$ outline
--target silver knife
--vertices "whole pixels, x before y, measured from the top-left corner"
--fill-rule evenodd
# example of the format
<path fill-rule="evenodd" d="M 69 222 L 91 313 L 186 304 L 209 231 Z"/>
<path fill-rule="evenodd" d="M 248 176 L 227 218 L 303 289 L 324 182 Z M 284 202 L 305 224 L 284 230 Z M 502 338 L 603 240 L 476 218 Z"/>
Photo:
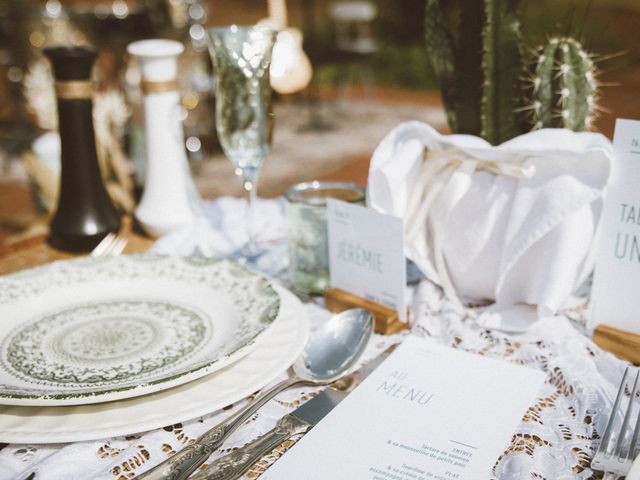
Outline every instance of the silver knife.
<path fill-rule="evenodd" d="M 347 396 L 349 392 L 384 361 L 395 347 L 394 345 L 346 378 L 350 388 L 339 390 L 328 388 L 281 419 L 273 430 L 247 444 L 241 448 L 216 460 L 190 480 L 230 480 L 237 479 L 263 456 L 294 435 L 307 432 L 321 420 L 339 403 Z"/>

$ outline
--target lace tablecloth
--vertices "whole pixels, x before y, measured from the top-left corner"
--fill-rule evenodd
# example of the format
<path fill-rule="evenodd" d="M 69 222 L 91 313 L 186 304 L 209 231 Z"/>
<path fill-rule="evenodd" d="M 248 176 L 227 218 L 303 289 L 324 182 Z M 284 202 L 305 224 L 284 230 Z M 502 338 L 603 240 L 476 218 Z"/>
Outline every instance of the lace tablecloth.
<path fill-rule="evenodd" d="M 592 344 L 584 328 L 581 304 L 557 317 L 541 319 L 525 333 L 516 335 L 483 329 L 467 318 L 463 318 L 451 308 L 438 287 L 424 280 L 411 288 L 412 302 L 413 334 L 432 337 L 442 344 L 538 369 L 546 373 L 547 379 L 539 397 L 525 414 L 511 441 L 489 475 L 488 479 L 578 479 L 599 478 L 590 470 L 590 461 L 601 438 L 619 381 L 627 364 Z M 100 479 L 123 480 L 131 478 L 163 460 L 243 405 L 244 400 L 207 416 L 143 433 L 132 432 L 130 436 L 67 444 L 45 445 L 7 445 L 0 452 L 0 480 L 37 479 Z M 243 241 L 244 204 L 240 200 L 225 198 L 205 205 L 209 221 L 202 221 L 189 230 L 162 239 L 153 247 L 156 252 L 206 255 L 227 254 Z M 263 223 L 257 230 L 262 232 L 261 242 L 268 247 L 268 253 L 259 259 L 255 267 L 281 279 L 286 279 L 286 230 L 282 201 L 261 201 L 259 219 Z M 228 439 L 223 448 L 212 455 L 211 460 L 271 429 L 280 418 L 316 393 L 315 389 L 299 388 L 285 392 L 269 403 Z M 245 475 L 244 479 L 254 479 L 295 442 L 294 438 L 263 459 Z M 372 358 L 389 345 L 402 340 L 403 334 L 387 337 L 376 335 L 364 358 Z M 327 311 L 309 303 L 307 307 L 313 327 L 317 327 L 328 315 Z"/>

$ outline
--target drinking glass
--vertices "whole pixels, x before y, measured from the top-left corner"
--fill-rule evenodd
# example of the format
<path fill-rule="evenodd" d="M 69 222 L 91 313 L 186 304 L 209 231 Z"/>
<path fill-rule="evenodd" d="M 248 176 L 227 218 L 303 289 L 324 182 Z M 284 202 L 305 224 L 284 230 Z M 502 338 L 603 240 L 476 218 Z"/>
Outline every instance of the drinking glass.
<path fill-rule="evenodd" d="M 258 26 L 246 27 L 232 25 L 227 27 L 217 27 L 208 29 L 209 43 L 209 50 L 214 67 L 217 81 L 216 92 L 216 128 L 219 140 L 225 154 L 235 167 L 235 174 L 241 178 L 248 198 L 247 233 L 248 240 L 241 251 L 241 255 L 249 259 L 257 257 L 260 253 L 255 234 L 255 203 L 257 196 L 257 182 L 261 167 L 270 149 L 273 127 L 272 96 L 269 75 L 272 48 L 276 37 L 275 31 L 267 27 Z"/>
<path fill-rule="evenodd" d="M 363 188 L 357 184 L 341 182 L 324 182 L 315 181 L 297 184 L 293 186 L 285 192 L 286 208 L 288 224 L 289 274 L 290 283 L 294 290 L 308 294 L 323 294 L 330 284 L 329 260 L 329 244 L 327 226 L 327 199 L 332 198 L 355 204 L 364 204 L 365 192 Z"/>

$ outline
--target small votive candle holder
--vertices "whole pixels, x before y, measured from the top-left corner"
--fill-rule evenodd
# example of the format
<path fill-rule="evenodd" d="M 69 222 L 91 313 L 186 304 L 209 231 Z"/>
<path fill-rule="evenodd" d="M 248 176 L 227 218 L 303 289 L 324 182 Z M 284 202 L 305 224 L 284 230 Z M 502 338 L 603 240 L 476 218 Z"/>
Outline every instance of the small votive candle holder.
<path fill-rule="evenodd" d="M 356 204 L 364 204 L 365 198 L 365 189 L 356 184 L 344 182 L 326 182 L 315 181 L 296 184 L 285 192 L 288 227 L 289 275 L 291 285 L 295 290 L 309 294 L 323 294 L 330 284 L 328 235 L 327 228 L 327 199 L 332 198 Z"/>

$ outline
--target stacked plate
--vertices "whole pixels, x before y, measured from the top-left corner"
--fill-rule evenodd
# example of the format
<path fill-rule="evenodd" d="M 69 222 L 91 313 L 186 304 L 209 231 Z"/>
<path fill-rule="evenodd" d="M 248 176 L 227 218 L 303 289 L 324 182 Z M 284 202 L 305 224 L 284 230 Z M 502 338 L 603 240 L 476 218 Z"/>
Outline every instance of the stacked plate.
<path fill-rule="evenodd" d="M 0 278 L 0 443 L 57 443 L 124 435 L 153 429 L 204 415 L 237 401 L 261 388 L 283 372 L 300 354 L 307 339 L 308 325 L 302 306 L 295 296 L 267 279 L 251 273 L 231 262 L 200 258 L 181 258 L 145 254 L 129 256 L 79 259 L 59 262 Z"/>

